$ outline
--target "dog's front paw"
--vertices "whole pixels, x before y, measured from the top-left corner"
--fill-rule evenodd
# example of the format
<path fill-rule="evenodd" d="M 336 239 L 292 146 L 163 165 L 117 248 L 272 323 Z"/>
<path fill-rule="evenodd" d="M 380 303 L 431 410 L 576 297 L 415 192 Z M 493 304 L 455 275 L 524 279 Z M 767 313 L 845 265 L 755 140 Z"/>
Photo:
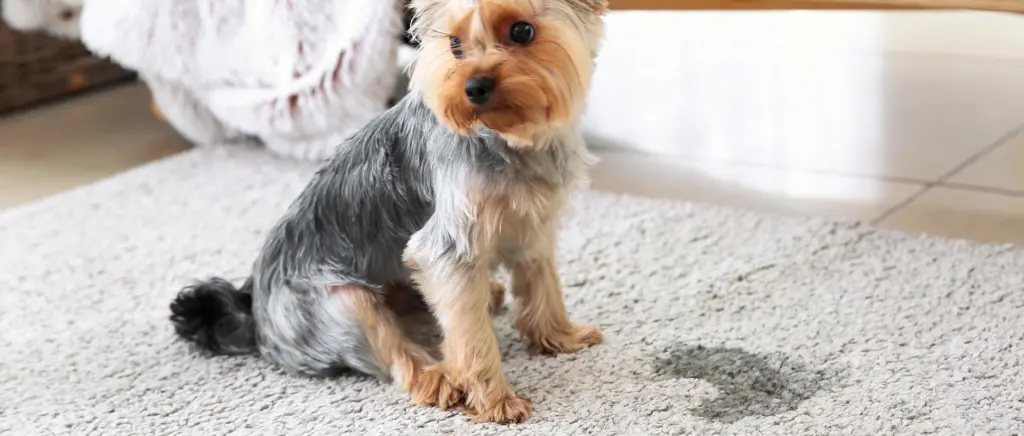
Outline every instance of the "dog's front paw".
<path fill-rule="evenodd" d="M 560 332 L 552 332 L 548 335 L 540 336 L 530 341 L 529 348 L 532 353 L 537 354 L 548 354 L 548 355 L 573 353 L 592 346 L 601 344 L 603 341 L 603 336 L 600 330 L 596 326 L 584 325 L 578 325 L 572 327 L 570 332 L 566 333 Z"/>
<path fill-rule="evenodd" d="M 480 410 L 467 409 L 465 411 L 473 422 L 492 422 L 502 424 L 520 423 L 525 421 L 532 412 L 532 403 L 530 400 L 513 395 L 509 395 L 496 401 L 487 407 Z"/>
<path fill-rule="evenodd" d="M 410 391 L 415 403 L 425 406 L 435 406 L 441 409 L 446 410 L 457 405 L 461 402 L 462 394 L 452 381 L 445 370 L 441 365 L 430 365 L 417 374 L 416 381 Z"/>

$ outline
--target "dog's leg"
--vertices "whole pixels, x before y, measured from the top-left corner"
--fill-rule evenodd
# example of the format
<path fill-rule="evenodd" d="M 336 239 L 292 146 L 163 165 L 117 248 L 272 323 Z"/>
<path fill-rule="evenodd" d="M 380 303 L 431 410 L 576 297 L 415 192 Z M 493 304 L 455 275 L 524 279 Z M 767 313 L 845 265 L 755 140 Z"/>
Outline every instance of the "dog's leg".
<path fill-rule="evenodd" d="M 505 298 L 507 290 L 504 284 L 497 282 L 491 282 L 490 288 L 491 290 L 491 302 L 490 309 L 492 314 L 498 314 L 504 312 Z"/>
<path fill-rule="evenodd" d="M 555 260 L 554 245 L 555 230 L 547 230 L 545 240 L 528 250 L 524 250 L 524 255 L 507 262 L 512 274 L 512 293 L 516 301 L 515 327 L 527 342 L 531 352 L 542 354 L 572 353 L 587 347 L 602 343 L 603 337 L 599 329 L 593 326 L 571 324 L 567 314 Z"/>
<path fill-rule="evenodd" d="M 379 296 L 357 286 L 339 286 L 331 289 L 336 298 L 346 306 L 346 310 L 356 316 L 365 329 L 367 339 L 372 349 L 373 357 L 378 365 L 388 368 L 395 383 L 404 390 L 410 393 L 416 403 L 446 409 L 456 405 L 461 395 L 441 365 L 436 362 L 425 349 L 413 342 L 404 335 L 396 315 Z"/>
<path fill-rule="evenodd" d="M 531 403 L 513 393 L 503 372 L 499 347 L 491 322 L 491 308 L 494 303 L 494 288 L 490 281 L 490 272 L 485 268 L 463 265 L 421 265 L 410 262 L 421 291 L 434 310 L 444 334 L 442 345 L 443 364 L 464 395 L 466 411 L 474 421 L 483 421 L 503 423 L 521 422 L 527 418 L 532 408 Z"/>

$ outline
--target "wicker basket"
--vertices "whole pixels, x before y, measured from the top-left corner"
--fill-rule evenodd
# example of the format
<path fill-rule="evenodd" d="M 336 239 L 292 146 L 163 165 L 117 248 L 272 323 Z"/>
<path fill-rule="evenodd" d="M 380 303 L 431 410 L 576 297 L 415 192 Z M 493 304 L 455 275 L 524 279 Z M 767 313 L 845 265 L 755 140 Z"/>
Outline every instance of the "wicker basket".
<path fill-rule="evenodd" d="M 35 33 L 23 33 L 13 30 L 0 20 L 0 114 L 41 102 L 67 96 L 99 86 L 132 78 L 134 74 L 119 67 L 111 62 L 93 57 L 83 45 L 76 41 L 71 41 Z"/>

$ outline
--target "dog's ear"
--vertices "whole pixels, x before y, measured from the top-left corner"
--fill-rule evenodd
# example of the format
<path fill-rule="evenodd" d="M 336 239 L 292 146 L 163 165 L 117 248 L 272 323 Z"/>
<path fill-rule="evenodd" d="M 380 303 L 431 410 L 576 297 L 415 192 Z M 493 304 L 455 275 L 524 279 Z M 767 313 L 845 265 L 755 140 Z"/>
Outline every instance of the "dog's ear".
<path fill-rule="evenodd" d="M 427 11 L 439 9 L 449 0 L 403 0 L 407 8 L 413 10 L 418 14 Z"/>
<path fill-rule="evenodd" d="M 570 0 L 577 3 L 581 6 L 589 9 L 593 12 L 597 14 L 601 15 L 605 14 L 608 10 L 609 6 L 609 0 Z"/>
<path fill-rule="evenodd" d="M 408 31 L 412 40 L 417 43 L 423 40 L 434 27 L 441 17 L 449 0 L 405 0 L 407 9 L 412 11 L 412 15 Z"/>
<path fill-rule="evenodd" d="M 414 10 L 424 6 L 425 4 L 432 3 L 439 3 L 441 0 L 402 0 L 406 8 Z"/>

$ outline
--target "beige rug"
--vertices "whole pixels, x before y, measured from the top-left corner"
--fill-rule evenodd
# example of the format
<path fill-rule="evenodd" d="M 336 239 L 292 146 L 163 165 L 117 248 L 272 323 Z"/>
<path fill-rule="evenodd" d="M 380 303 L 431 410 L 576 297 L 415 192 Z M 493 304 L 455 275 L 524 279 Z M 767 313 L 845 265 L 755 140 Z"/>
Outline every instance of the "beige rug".
<path fill-rule="evenodd" d="M 310 166 L 275 160 L 257 150 L 213 149 L 190 152 L 0 216 L 0 435 L 205 435 L 224 434 L 311 435 L 536 434 L 540 435 L 783 434 L 1013 434 L 1024 427 L 1024 250 L 918 237 L 825 220 L 776 217 L 728 209 L 583 192 L 562 236 L 560 253 L 569 309 L 575 320 L 602 325 L 608 343 L 575 356 L 530 358 L 504 317 L 497 320 L 508 376 L 518 392 L 535 400 L 535 414 L 527 423 L 508 427 L 472 424 L 459 414 L 414 406 L 400 391 L 360 376 L 315 380 L 288 377 L 257 358 L 201 358 L 173 339 L 166 307 L 179 287 L 196 277 L 215 275 L 244 278 L 265 233 L 314 169 Z"/>

